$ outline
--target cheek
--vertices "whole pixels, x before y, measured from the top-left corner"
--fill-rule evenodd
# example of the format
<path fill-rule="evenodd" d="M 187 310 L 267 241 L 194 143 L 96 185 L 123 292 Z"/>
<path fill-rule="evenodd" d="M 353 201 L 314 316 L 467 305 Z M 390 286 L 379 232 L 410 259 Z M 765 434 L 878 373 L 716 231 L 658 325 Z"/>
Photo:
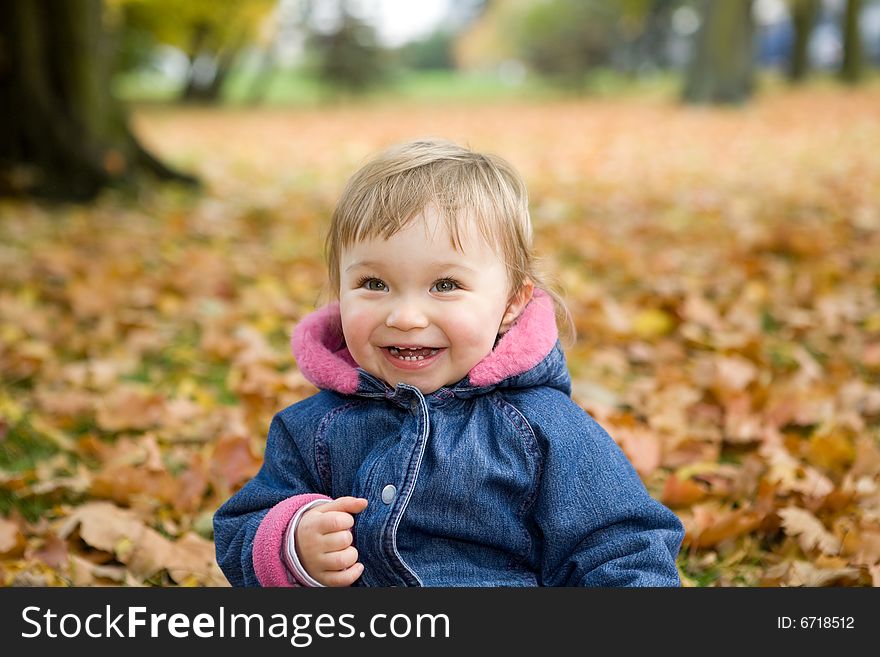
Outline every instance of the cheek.
<path fill-rule="evenodd" d="M 496 318 L 490 312 L 475 312 L 460 316 L 451 316 L 446 319 L 445 326 L 445 332 L 452 337 L 459 347 L 486 353 L 492 349 L 497 332 L 497 325 Z"/>
<path fill-rule="evenodd" d="M 376 316 L 367 309 L 359 307 L 355 304 L 347 304 L 340 307 L 343 331 L 346 343 L 353 354 L 367 344 L 371 333 L 375 327 L 377 320 Z"/>

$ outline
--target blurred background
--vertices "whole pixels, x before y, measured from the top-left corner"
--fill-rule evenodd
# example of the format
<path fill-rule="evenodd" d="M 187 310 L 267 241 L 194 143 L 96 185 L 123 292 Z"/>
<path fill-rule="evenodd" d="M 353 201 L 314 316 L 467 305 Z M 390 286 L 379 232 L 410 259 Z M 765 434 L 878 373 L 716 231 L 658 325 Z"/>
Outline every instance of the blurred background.
<path fill-rule="evenodd" d="M 442 137 L 508 158 L 527 178 L 538 253 L 572 311 L 579 337 L 566 351 L 576 401 L 597 418 L 627 453 L 651 493 L 674 509 L 688 529 L 678 564 L 685 586 L 877 586 L 880 575 L 880 0 L 420 0 L 32 0 L 0 4 L 0 583 L 6 585 L 219 585 L 225 582 L 214 561 L 210 518 L 217 507 L 258 470 L 272 413 L 316 391 L 298 371 L 287 347 L 291 328 L 327 298 L 321 240 L 336 199 L 347 177 L 380 148 L 416 137 Z"/>
<path fill-rule="evenodd" d="M 310 107 L 394 98 L 409 101 L 548 99 L 606 96 L 638 91 L 680 96 L 687 103 L 745 103 L 765 86 L 801 85 L 814 78 L 850 85 L 871 83 L 880 59 L 880 2 L 873 0 L 785 0 L 717 1 L 631 0 L 612 3 L 568 0 L 277 0 L 166 2 L 162 0 L 74 0 L 61 7 L 42 3 L 5 3 L 2 33 L 7 44 L 3 93 L 15 101 L 5 103 L 1 192 L 64 198 L 91 198 L 105 183 L 145 170 L 173 179 L 177 173 L 142 147 L 127 128 L 121 105 L 245 107 Z"/>

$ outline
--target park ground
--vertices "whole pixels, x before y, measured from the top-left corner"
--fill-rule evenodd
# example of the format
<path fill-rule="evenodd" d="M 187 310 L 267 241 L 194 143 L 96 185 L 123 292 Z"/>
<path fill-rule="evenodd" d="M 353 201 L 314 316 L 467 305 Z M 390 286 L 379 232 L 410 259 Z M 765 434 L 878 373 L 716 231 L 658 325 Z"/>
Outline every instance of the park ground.
<path fill-rule="evenodd" d="M 771 89 L 740 108 L 687 107 L 664 95 L 447 101 L 381 101 L 333 106 L 189 108 L 142 104 L 132 111 L 136 132 L 156 154 L 203 179 L 200 191 L 169 185 L 106 192 L 95 204 L 54 206 L 7 199 L 0 208 L 0 584 L 212 585 L 225 583 L 213 560 L 212 511 L 258 469 L 271 414 L 315 391 L 298 371 L 287 347 L 292 326 L 325 299 L 322 233 L 344 180 L 377 149 L 410 138 L 435 135 L 504 156 L 521 171 L 529 185 L 537 251 L 569 303 L 578 339 L 566 349 L 576 400 L 602 423 L 629 456 L 651 493 L 678 513 L 688 531 L 678 562 L 685 586 L 880 585 L 880 95 L 877 85 L 851 90 L 819 85 L 797 90 Z"/>

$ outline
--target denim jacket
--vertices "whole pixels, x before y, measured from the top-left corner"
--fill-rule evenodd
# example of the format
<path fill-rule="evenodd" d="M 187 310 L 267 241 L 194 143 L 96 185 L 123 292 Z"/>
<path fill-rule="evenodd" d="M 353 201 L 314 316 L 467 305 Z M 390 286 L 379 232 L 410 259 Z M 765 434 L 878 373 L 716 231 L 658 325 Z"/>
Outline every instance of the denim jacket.
<path fill-rule="evenodd" d="M 296 585 L 299 581 L 285 564 L 285 535 L 298 510 L 313 500 L 351 496 L 367 498 L 369 506 L 355 517 L 354 544 L 365 568 L 356 586 L 679 586 L 675 560 L 684 534 L 681 523 L 671 511 L 650 496 L 625 455 L 603 429 L 570 398 L 570 377 L 557 337 L 552 301 L 538 290 L 516 323 L 498 340 L 492 352 L 459 381 L 427 395 L 405 383 L 392 387 L 356 366 L 344 343 L 337 303 L 308 315 L 295 329 L 291 345 L 301 371 L 321 391 L 279 412 L 271 422 L 262 469 L 214 514 L 217 561 L 233 586 Z"/>

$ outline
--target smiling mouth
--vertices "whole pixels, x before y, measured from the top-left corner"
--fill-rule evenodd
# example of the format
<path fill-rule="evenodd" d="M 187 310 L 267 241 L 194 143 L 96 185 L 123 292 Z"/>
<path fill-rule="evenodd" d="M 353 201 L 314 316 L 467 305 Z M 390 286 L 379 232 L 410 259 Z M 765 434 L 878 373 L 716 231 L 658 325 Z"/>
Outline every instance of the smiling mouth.
<path fill-rule="evenodd" d="M 400 360 L 409 361 L 419 361 L 432 356 L 439 352 L 440 348 L 424 347 L 405 347 L 388 346 L 384 349 L 387 349 L 391 355 Z"/>

